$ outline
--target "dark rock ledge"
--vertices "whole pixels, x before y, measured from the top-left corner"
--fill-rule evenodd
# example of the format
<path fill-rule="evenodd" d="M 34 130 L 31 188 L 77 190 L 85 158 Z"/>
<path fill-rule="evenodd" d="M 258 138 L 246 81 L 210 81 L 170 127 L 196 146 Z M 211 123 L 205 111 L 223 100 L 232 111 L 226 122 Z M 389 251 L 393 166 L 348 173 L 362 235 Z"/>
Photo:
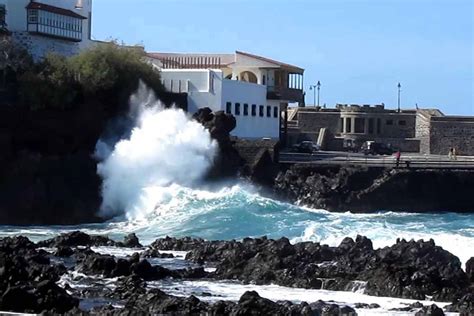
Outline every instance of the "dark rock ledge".
<path fill-rule="evenodd" d="M 125 242 L 116 242 L 101 236 L 91 236 L 78 232 L 73 232 L 36 244 L 23 237 L 0 239 L 0 310 L 5 311 L 56 314 L 90 314 L 129 315 L 133 314 L 198 315 L 355 315 L 354 308 L 318 301 L 310 303 L 273 302 L 260 296 L 255 292 L 247 292 L 236 302 L 220 301 L 212 304 L 201 301 L 193 296 L 185 298 L 168 295 L 160 290 L 148 287 L 146 282 L 170 278 L 174 279 L 237 280 L 259 284 L 275 283 L 291 287 L 340 290 L 349 290 L 360 281 L 365 281 L 366 294 L 422 299 L 431 294 L 434 300 L 453 302 L 445 310 L 466 315 L 474 312 L 473 299 L 474 295 L 471 277 L 462 270 L 458 259 L 430 241 L 408 241 L 400 240 L 393 246 L 374 251 L 370 239 L 360 236 L 353 240 L 347 237 L 337 248 L 310 242 L 291 245 L 286 238 L 271 240 L 264 237 L 255 239 L 247 238 L 242 241 L 208 241 L 190 238 L 175 239 L 169 237 L 157 240 L 148 248 L 137 248 L 140 252 L 123 259 L 96 253 L 88 247 L 106 245 L 133 247 L 140 245 L 135 235 L 126 236 Z M 150 264 L 146 257 L 161 256 L 160 250 L 178 250 L 189 251 L 186 259 L 198 264 L 196 268 L 172 270 Z M 83 284 L 91 284 L 86 288 L 74 288 L 61 281 L 64 287 L 57 286 L 60 279 L 73 270 L 83 273 Z M 415 304 L 402 309 L 416 312 L 420 315 L 439 315 L 444 312 L 437 307 Z M 81 302 L 98 299 L 104 302 L 91 310 L 85 311 L 79 309 Z M 96 281 L 106 277 L 118 277 L 114 288 L 107 287 Z M 216 271 L 210 274 L 198 265 L 206 262 L 216 267 Z M 378 308 L 377 304 L 356 304 L 356 308 Z M 53 256 L 39 247 L 53 247 L 57 249 Z M 108 302 L 124 306 L 120 308 L 110 306 Z"/>

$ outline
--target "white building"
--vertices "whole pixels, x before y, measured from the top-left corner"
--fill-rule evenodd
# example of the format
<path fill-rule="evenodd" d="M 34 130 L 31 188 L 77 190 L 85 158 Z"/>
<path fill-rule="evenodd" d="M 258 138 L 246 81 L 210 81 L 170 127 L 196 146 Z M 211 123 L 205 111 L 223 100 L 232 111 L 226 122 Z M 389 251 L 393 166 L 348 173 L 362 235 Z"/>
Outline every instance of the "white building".
<path fill-rule="evenodd" d="M 35 59 L 39 59 L 49 52 L 53 51 L 64 56 L 70 56 L 76 54 L 82 49 L 89 47 L 92 43 L 91 36 L 92 0 L 0 0 L 0 29 L 3 23 L 14 40 L 28 49 Z"/>
<path fill-rule="evenodd" d="M 292 65 L 255 55 L 237 51 L 233 54 L 188 54 L 166 53 L 148 53 L 153 64 L 161 70 L 163 84 L 171 92 L 188 93 L 188 112 L 195 113 L 199 108 L 208 107 L 215 111 L 225 111 L 235 116 L 237 123 L 236 129 L 232 132 L 234 136 L 245 138 L 270 138 L 275 139 L 282 138 L 282 133 L 286 134 L 286 113 L 289 102 L 303 104 L 303 69 Z"/>

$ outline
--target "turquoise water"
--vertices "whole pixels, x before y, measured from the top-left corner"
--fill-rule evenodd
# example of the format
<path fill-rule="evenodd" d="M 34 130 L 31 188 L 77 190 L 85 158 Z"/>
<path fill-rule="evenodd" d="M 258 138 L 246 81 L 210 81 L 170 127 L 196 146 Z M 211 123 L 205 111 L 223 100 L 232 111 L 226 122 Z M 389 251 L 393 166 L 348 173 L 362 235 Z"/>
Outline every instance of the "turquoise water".
<path fill-rule="evenodd" d="M 251 186 L 241 185 L 230 186 L 215 190 L 192 189 L 176 185 L 149 189 L 147 200 L 142 205 L 150 205 L 151 200 L 153 207 L 142 209 L 134 209 L 108 223 L 76 226 L 20 227 L 0 226 L 0 236 L 25 235 L 34 240 L 41 240 L 63 232 L 79 229 L 89 233 L 108 235 L 113 238 L 119 239 L 129 232 L 135 232 L 145 244 L 165 235 L 178 237 L 187 236 L 201 237 L 207 239 L 239 239 L 245 237 L 257 237 L 265 235 L 272 238 L 287 237 L 293 242 L 304 241 L 319 241 L 336 247 L 345 236 L 354 237 L 359 234 L 369 237 L 377 248 L 393 244 L 397 238 L 414 239 L 434 239 L 436 243 L 459 257 L 464 264 L 474 253 L 474 214 L 440 213 L 431 214 L 380 212 L 373 214 L 333 213 L 284 203 L 260 196 Z"/>

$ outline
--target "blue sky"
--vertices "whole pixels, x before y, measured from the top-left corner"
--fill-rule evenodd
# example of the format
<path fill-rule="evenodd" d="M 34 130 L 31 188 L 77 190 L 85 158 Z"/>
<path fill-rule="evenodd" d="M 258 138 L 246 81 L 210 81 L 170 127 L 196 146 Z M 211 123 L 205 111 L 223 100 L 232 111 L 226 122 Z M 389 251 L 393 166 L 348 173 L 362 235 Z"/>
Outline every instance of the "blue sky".
<path fill-rule="evenodd" d="M 397 82 L 402 84 L 402 108 L 414 108 L 416 102 L 421 107 L 437 107 L 447 114 L 474 115 L 474 0 L 94 0 L 93 37 L 101 40 L 113 38 L 129 44 L 144 44 L 149 51 L 206 52 L 230 52 L 241 50 L 276 59 L 305 68 L 306 103 L 313 104 L 313 92 L 309 90 L 309 85 L 321 81 L 321 104 L 326 103 L 328 107 L 340 103 L 376 104 L 384 102 L 387 107 L 395 108 L 397 103 Z"/>

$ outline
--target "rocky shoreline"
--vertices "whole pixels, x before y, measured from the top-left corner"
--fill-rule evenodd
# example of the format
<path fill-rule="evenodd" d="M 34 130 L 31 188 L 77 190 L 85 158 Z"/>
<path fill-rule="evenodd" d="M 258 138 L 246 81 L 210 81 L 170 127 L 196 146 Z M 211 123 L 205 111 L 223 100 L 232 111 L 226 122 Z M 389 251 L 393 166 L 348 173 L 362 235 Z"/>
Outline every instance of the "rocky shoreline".
<path fill-rule="evenodd" d="M 275 178 L 273 188 L 275 196 L 280 199 L 318 209 L 323 209 L 333 212 L 343 212 L 366 213 L 382 211 L 405 212 L 445 212 L 443 211 L 470 213 L 474 211 L 474 201 L 471 192 L 474 187 L 474 179 L 472 171 L 456 170 L 421 170 L 351 167 L 337 167 L 333 168 L 296 164 L 280 172 Z"/>
<path fill-rule="evenodd" d="M 170 279 L 175 280 L 231 280 L 254 284 L 276 284 L 296 288 L 320 289 L 350 291 L 357 284 L 363 284 L 365 293 L 374 296 L 400 297 L 421 300 L 431 297 L 436 301 L 453 302 L 444 310 L 468 315 L 474 312 L 474 258 L 469 259 L 464 272 L 458 258 L 429 241 L 410 241 L 400 240 L 394 245 L 380 249 L 373 249 L 371 241 L 365 237 L 359 236 L 354 240 L 347 237 L 337 248 L 310 242 L 290 244 L 288 239 L 246 238 L 241 241 L 208 241 L 190 238 L 177 239 L 168 237 L 157 240 L 147 247 L 143 247 L 136 236 L 132 234 L 119 243 L 103 236 L 92 236 L 79 232 L 72 232 L 36 244 L 23 237 L 0 239 L 0 310 L 5 311 L 34 313 L 103 314 L 117 315 L 146 314 L 150 313 L 170 315 L 183 314 L 234 315 L 355 315 L 354 308 L 377 308 L 376 304 L 357 304 L 353 307 L 337 305 L 333 303 L 320 301 L 316 296 L 313 302 L 295 304 L 290 302 L 273 302 L 260 296 L 255 292 L 246 292 L 238 302 L 221 301 L 213 303 L 204 302 L 193 296 L 187 298 L 172 296 L 155 287 L 148 287 L 147 282 Z M 186 261 L 192 262 L 195 266 L 179 269 L 171 269 L 151 263 L 154 258 L 173 257 L 164 250 L 187 251 Z M 113 280 L 114 286 L 108 288 L 94 281 L 88 286 L 72 287 L 63 278 L 74 274 L 79 280 L 91 277 Z M 123 259 L 95 252 L 90 248 L 100 246 L 133 248 L 134 253 Z M 415 304 L 404 309 L 424 315 L 442 315 L 443 311 L 437 307 Z M 83 309 L 82 301 L 91 300 L 103 302 L 90 309 Z M 211 272 L 203 266 L 214 266 Z"/>

